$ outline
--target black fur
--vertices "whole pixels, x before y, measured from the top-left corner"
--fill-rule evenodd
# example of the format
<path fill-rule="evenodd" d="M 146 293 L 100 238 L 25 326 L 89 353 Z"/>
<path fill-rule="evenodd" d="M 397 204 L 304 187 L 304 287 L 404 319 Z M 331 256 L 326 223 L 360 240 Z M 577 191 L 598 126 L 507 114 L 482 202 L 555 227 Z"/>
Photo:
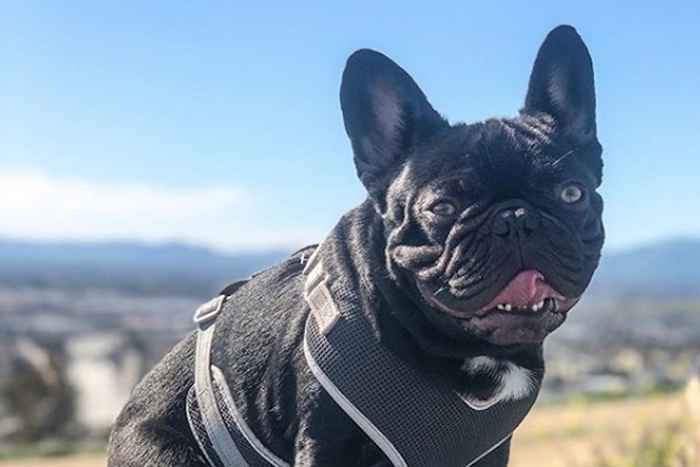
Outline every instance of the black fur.
<path fill-rule="evenodd" d="M 564 321 L 566 313 L 543 312 L 537 319 L 493 313 L 485 317 L 477 314 L 519 270 L 538 269 L 561 294 L 573 298 L 581 296 L 596 268 L 604 235 L 601 221 L 602 201 L 596 190 L 602 177 L 601 147 L 596 137 L 592 63 L 585 46 L 573 28 L 561 25 L 549 34 L 536 59 L 524 107 L 516 118 L 488 120 L 480 123 L 451 125 L 432 108 L 422 91 L 404 70 L 377 51 L 361 50 L 350 56 L 342 79 L 341 100 L 346 129 L 352 143 L 358 175 L 369 192 L 368 200 L 342 217 L 329 238 L 335 245 L 333 262 L 350 273 L 383 344 L 449 379 L 455 387 L 478 398 L 488 398 L 498 387 L 500 374 L 463 371 L 464 362 L 476 356 L 490 356 L 500 362 L 512 362 L 537 374 L 543 373 L 542 339 Z M 309 308 L 302 297 L 303 270 L 298 255 L 250 280 L 233 295 L 218 320 L 212 357 L 223 370 L 238 405 L 258 437 L 268 448 L 297 467 L 338 466 L 391 466 L 388 460 L 327 395 L 311 374 L 300 349 Z M 194 336 L 189 336 L 169 353 L 142 381 L 116 422 L 110 441 L 109 467 L 206 466 L 185 420 L 184 398 L 193 381 Z M 507 465 L 509 442 L 478 462 L 479 467 Z M 562 204 L 562 190 L 573 185 L 584 194 L 579 202 Z M 504 226 L 501 214 L 520 207 L 526 215 Z M 458 318 L 444 311 L 436 302 L 459 310 Z"/>

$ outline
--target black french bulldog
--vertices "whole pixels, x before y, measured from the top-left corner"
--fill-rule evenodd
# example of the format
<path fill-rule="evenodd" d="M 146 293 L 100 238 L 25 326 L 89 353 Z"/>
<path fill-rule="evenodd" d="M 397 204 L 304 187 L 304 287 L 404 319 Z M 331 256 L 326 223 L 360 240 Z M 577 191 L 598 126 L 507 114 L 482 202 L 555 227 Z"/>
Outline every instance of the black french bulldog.
<path fill-rule="evenodd" d="M 365 202 L 342 217 L 325 243 L 333 243 L 332 263 L 348 274 L 382 343 L 396 353 L 446 375 L 454 386 L 475 400 L 516 399 L 532 391 L 528 378 L 543 373 L 542 344 L 544 337 L 561 325 L 587 286 L 597 266 L 603 244 L 602 199 L 596 191 L 602 176 L 601 146 L 596 137 L 594 82 L 591 57 L 574 28 L 560 25 L 549 34 L 537 54 L 523 109 L 516 118 L 500 118 L 472 124 L 449 124 L 430 104 L 415 82 L 402 68 L 380 53 L 363 49 L 352 54 L 344 71 L 340 95 L 345 126 L 352 144 L 357 172 L 369 195 Z M 303 259 L 310 249 L 249 280 L 234 293 L 219 316 L 212 352 L 232 389 L 236 404 L 258 439 L 277 456 L 295 467 L 342 466 L 391 466 L 389 459 L 329 396 L 311 372 L 302 350 L 304 327 L 310 308 L 304 298 Z M 188 425 L 184 404 L 194 377 L 195 334 L 184 339 L 142 380 L 116 422 L 110 439 L 109 460 L 110 467 L 209 466 Z M 507 465 L 510 442 L 505 442 L 473 465 Z"/>

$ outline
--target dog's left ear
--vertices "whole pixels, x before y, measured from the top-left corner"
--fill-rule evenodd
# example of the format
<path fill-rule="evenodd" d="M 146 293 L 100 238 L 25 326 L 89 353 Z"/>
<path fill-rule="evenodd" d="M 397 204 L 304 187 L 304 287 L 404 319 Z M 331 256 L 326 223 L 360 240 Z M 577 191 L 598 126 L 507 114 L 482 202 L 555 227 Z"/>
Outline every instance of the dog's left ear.
<path fill-rule="evenodd" d="M 586 45 L 573 27 L 562 25 L 551 31 L 541 46 L 533 67 L 523 113 L 531 114 L 543 112 L 552 116 L 563 133 L 574 145 L 581 146 L 596 142 L 596 102 L 592 61 Z"/>
<path fill-rule="evenodd" d="M 340 97 L 346 131 L 351 141 L 358 175 L 372 197 L 380 206 L 383 202 L 383 193 L 395 168 L 402 162 L 405 155 L 419 142 L 448 124 L 432 107 L 421 90 L 408 73 L 383 54 L 363 48 L 349 56 L 342 78 Z"/>

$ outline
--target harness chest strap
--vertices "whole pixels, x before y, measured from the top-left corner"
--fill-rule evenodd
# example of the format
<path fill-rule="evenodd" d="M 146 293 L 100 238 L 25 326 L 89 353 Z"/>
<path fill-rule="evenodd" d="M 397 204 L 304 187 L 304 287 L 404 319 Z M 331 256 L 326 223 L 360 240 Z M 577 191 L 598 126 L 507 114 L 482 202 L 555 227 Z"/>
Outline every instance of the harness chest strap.
<path fill-rule="evenodd" d="M 523 399 L 504 401 L 478 406 L 458 393 L 446 382 L 399 358 L 379 342 L 361 309 L 359 298 L 353 288 L 340 277 L 333 277 L 325 272 L 319 254 L 323 245 L 315 251 L 305 269 L 306 278 L 305 297 L 313 312 L 307 321 L 304 342 L 305 357 L 313 374 L 329 394 L 386 455 L 395 467 L 467 467 L 473 465 L 508 439 L 535 402 L 539 386 Z"/>
<path fill-rule="evenodd" d="M 195 366 L 195 391 L 198 405 L 206 431 L 219 457 L 226 466 L 235 466 L 248 467 L 247 463 L 242 456 L 230 435 L 217 406 L 212 385 L 211 364 L 211 345 L 215 327 L 215 319 L 223 305 L 225 297 L 221 295 L 211 301 L 200 306 L 195 315 L 195 321 L 200 327 L 197 338 Z M 204 449 L 205 455 L 210 456 Z"/>

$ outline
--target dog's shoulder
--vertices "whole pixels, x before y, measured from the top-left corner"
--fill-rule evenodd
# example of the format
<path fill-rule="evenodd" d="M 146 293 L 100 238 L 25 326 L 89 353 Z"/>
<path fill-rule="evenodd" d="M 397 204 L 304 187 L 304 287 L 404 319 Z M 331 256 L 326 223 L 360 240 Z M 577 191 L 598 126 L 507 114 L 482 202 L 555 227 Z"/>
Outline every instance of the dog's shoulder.
<path fill-rule="evenodd" d="M 314 247 L 310 247 L 299 251 L 278 264 L 257 273 L 244 282 L 232 287 L 233 291 L 224 304 L 216 323 L 212 346 L 212 363 L 221 369 L 233 394 L 242 397 L 236 402 L 253 420 L 270 408 L 263 402 L 268 399 L 265 392 L 293 385 L 284 380 L 301 355 L 301 343 L 309 310 L 303 296 L 304 264 Z"/>
<path fill-rule="evenodd" d="M 303 273 L 305 262 L 314 250 L 313 246 L 298 251 L 280 263 L 253 274 L 249 279 L 235 283 L 224 290 L 224 294 L 230 294 L 227 298 L 217 322 L 216 336 L 225 335 L 221 340 L 232 344 L 245 341 L 252 335 L 259 334 L 260 342 L 266 341 L 265 336 L 272 337 L 276 332 L 289 331 L 288 326 L 295 316 L 303 313 L 305 306 L 303 298 Z"/>
<path fill-rule="evenodd" d="M 304 267 L 317 245 L 311 245 L 296 252 L 281 262 L 252 274 L 248 279 L 235 282 L 223 289 L 222 294 L 228 296 L 222 312 L 221 321 L 230 321 L 236 317 L 247 317 L 265 320 L 277 310 L 282 311 L 299 300 Z"/>

